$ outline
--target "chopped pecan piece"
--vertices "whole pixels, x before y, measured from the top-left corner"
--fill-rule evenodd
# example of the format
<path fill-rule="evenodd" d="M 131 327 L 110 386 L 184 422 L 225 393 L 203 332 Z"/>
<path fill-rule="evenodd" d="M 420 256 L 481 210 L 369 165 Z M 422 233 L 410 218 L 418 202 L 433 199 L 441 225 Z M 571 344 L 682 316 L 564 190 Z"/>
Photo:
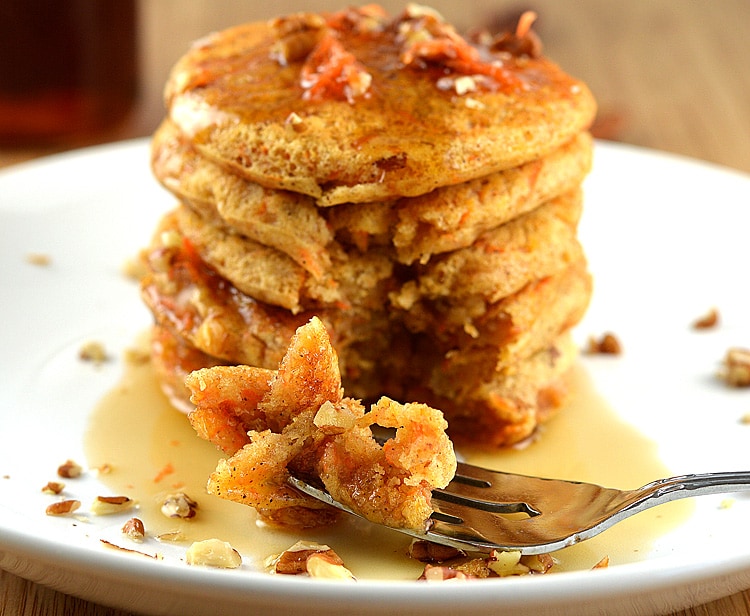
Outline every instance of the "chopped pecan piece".
<path fill-rule="evenodd" d="M 270 23 L 277 38 L 271 49 L 271 57 L 283 66 L 306 58 L 319 42 L 325 32 L 326 22 L 321 16 L 311 13 L 300 13 L 277 18 Z"/>
<path fill-rule="evenodd" d="M 520 563 L 529 568 L 532 573 L 545 573 L 551 569 L 554 564 L 554 560 L 550 554 L 538 554 L 536 555 L 525 555 L 521 556 Z"/>
<path fill-rule="evenodd" d="M 161 507 L 161 512 L 167 517 L 173 518 L 190 519 L 195 516 L 198 506 L 197 502 L 184 493 L 178 492 L 167 496 Z"/>
<path fill-rule="evenodd" d="M 605 556 L 593 566 L 592 569 L 597 569 L 608 568 L 609 566 L 609 556 Z"/>
<path fill-rule="evenodd" d="M 450 566 L 436 565 L 427 564 L 419 579 L 430 582 L 439 581 L 454 580 L 452 579 L 463 580 L 472 579 L 472 576 Z"/>
<path fill-rule="evenodd" d="M 465 555 L 461 550 L 451 547 L 424 540 L 415 539 L 409 547 L 408 554 L 410 558 L 423 562 L 427 562 L 431 563 L 442 562 Z"/>
<path fill-rule="evenodd" d="M 92 503 L 91 510 L 95 515 L 109 515 L 123 512 L 128 510 L 136 504 L 136 501 L 126 496 L 97 496 Z"/>
<path fill-rule="evenodd" d="M 352 573 L 344 566 L 343 562 L 333 550 L 328 550 L 323 552 L 315 552 L 309 555 L 306 561 L 307 572 L 311 577 L 316 578 L 351 580 L 355 579 Z"/>
<path fill-rule="evenodd" d="M 216 539 L 206 539 L 208 540 L 198 541 L 191 544 L 186 553 L 186 562 L 190 565 L 200 565 L 221 568 L 238 568 L 242 562 L 241 556 L 237 550 L 232 547 L 229 543 Z"/>
<path fill-rule="evenodd" d="M 719 314 L 717 309 L 713 308 L 707 313 L 703 316 L 693 322 L 692 327 L 698 330 L 715 328 L 719 321 Z"/>
<path fill-rule="evenodd" d="M 77 510 L 81 505 L 80 501 L 72 499 L 59 501 L 50 505 L 46 509 L 46 515 L 57 516 L 67 515 Z"/>
<path fill-rule="evenodd" d="M 487 560 L 488 567 L 495 574 L 502 577 L 517 575 L 524 575 L 529 573 L 529 568 L 521 563 L 521 553 L 517 551 L 505 551 L 493 550 Z"/>
<path fill-rule="evenodd" d="M 135 517 L 128 520 L 123 526 L 121 530 L 123 535 L 124 535 L 133 541 L 138 543 L 142 542 L 145 537 L 145 527 L 143 521 Z"/>
<path fill-rule="evenodd" d="M 601 338 L 597 339 L 593 337 L 589 338 L 587 350 L 587 354 L 599 354 L 620 355 L 622 352 L 622 347 L 618 338 L 613 333 L 605 333 Z"/>
<path fill-rule="evenodd" d="M 51 265 L 51 258 L 48 254 L 40 253 L 29 253 L 26 257 L 26 261 L 30 264 L 43 267 Z"/>
<path fill-rule="evenodd" d="M 103 363 L 109 360 L 109 357 L 103 344 L 97 341 L 88 341 L 79 349 L 79 358 L 84 361 L 88 361 L 98 365 Z"/>
<path fill-rule="evenodd" d="M 65 484 L 61 482 L 56 482 L 50 481 L 42 488 L 42 492 L 48 494 L 52 494 L 57 495 L 63 491 Z"/>
<path fill-rule="evenodd" d="M 80 476 L 82 472 L 82 467 L 72 460 L 69 459 L 63 464 L 59 466 L 57 470 L 57 474 L 61 477 L 66 478 L 76 478 Z"/>
<path fill-rule="evenodd" d="M 725 356 L 722 369 L 719 374 L 720 378 L 727 384 L 734 387 L 750 387 L 750 349 L 735 347 L 729 349 Z"/>
<path fill-rule="evenodd" d="M 299 541 L 272 561 L 273 571 L 278 574 L 293 575 L 307 574 L 311 577 L 334 579 L 354 579 L 353 575 L 344 565 L 342 560 L 329 546 L 305 541 Z"/>

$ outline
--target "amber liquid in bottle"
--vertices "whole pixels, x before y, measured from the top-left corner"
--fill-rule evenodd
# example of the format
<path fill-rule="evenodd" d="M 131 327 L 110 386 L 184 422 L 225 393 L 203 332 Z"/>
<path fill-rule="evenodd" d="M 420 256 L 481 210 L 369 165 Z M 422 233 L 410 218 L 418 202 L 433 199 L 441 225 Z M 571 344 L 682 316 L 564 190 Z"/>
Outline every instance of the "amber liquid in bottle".
<path fill-rule="evenodd" d="M 125 119 L 135 100 L 137 87 L 136 0 L 1 0 L 0 5 L 0 145 L 18 145 L 83 140 L 99 132 L 109 130 Z"/>

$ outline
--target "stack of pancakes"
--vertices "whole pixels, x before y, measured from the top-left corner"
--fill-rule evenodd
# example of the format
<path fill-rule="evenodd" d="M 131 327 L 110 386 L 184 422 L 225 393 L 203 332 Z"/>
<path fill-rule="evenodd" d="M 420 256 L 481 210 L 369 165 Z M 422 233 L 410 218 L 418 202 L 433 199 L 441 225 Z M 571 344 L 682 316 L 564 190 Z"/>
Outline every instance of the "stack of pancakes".
<path fill-rule="evenodd" d="M 395 18 L 370 5 L 327 15 L 301 14 L 232 28 L 201 40 L 175 65 L 166 87 L 167 116 L 153 139 L 152 164 L 155 175 L 179 200 L 179 206 L 163 218 L 148 250 L 143 296 L 155 318 L 153 355 L 165 388 L 178 405 L 186 400 L 185 373 L 206 366 L 231 363 L 276 368 L 296 328 L 316 314 L 326 325 L 339 358 L 347 395 L 367 400 L 382 395 L 427 403 L 444 411 L 452 439 L 503 446 L 525 439 L 566 397 L 565 379 L 576 353 L 568 333 L 587 308 L 592 286 L 576 230 L 581 211 L 581 182 L 591 166 L 592 141 L 587 131 L 596 111 L 590 91 L 543 56 L 527 24 L 514 33 L 464 39 L 434 11 L 411 4 Z"/>

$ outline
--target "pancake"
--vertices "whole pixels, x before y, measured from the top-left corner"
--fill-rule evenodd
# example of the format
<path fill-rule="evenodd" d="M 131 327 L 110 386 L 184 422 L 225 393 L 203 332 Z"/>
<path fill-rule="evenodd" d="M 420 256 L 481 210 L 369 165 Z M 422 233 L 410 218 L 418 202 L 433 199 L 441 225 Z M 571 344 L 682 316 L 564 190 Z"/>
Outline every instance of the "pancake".
<path fill-rule="evenodd" d="M 411 4 L 402 15 L 392 18 L 371 6 L 325 15 L 300 14 L 272 21 L 241 25 L 209 36 L 194 45 L 176 64 L 164 90 L 169 117 L 202 154 L 251 181 L 270 188 L 288 190 L 312 196 L 320 205 L 369 202 L 428 193 L 437 187 L 458 184 L 546 156 L 589 127 L 595 115 L 595 102 L 588 88 L 541 55 L 513 54 L 493 40 L 469 43 L 433 12 Z"/>
<path fill-rule="evenodd" d="M 205 218 L 229 227 L 250 239 L 283 252 L 316 277 L 321 277 L 331 264 L 325 247 L 334 239 L 326 222 L 310 197 L 286 191 L 273 190 L 243 179 L 202 156 L 180 135 L 171 122 L 165 120 L 153 136 L 151 165 L 154 174 L 167 189 Z"/>
<path fill-rule="evenodd" d="M 323 309 L 294 314 L 289 310 L 260 301 L 240 291 L 203 261 L 191 244 L 180 235 L 174 211 L 163 218 L 150 248 L 144 251 L 144 260 L 147 272 L 141 282 L 141 296 L 153 315 L 156 323 L 178 339 L 178 345 L 185 345 L 209 357 L 214 364 L 223 363 L 242 364 L 271 369 L 277 366 L 297 328 L 317 315 L 332 333 L 332 340 L 339 354 L 342 373 L 352 394 L 361 397 L 368 397 L 385 386 L 396 386 L 397 381 L 391 376 L 401 374 L 401 364 L 407 360 L 409 340 L 404 326 L 392 321 L 386 311 L 336 305 Z M 162 363 L 168 364 L 181 358 L 169 346 L 161 345 L 173 354 Z"/>
<path fill-rule="evenodd" d="M 563 334 L 545 348 L 532 355 L 498 371 L 491 370 L 487 367 L 482 370 L 471 364 L 434 367 L 428 387 L 419 392 L 420 398 L 442 409 L 449 424 L 449 434 L 455 442 L 481 446 L 502 447 L 518 443 L 531 436 L 538 427 L 564 405 L 569 396 L 568 383 L 569 375 L 578 351 L 568 334 Z"/>
<path fill-rule="evenodd" d="M 433 10 L 412 4 L 394 18 L 373 4 L 322 15 L 306 13 L 231 28 L 199 40 L 176 64 L 164 89 L 167 115 L 154 136 L 150 161 L 154 175 L 179 200 L 175 209 L 163 217 L 144 256 L 143 298 L 154 317 L 153 360 L 165 391 L 179 409 L 187 409 L 184 380 L 189 371 L 209 366 L 243 365 L 260 374 L 276 369 L 298 329 L 316 317 L 330 335 L 348 396 L 370 403 L 381 396 L 424 403 L 444 411 L 452 439 L 492 447 L 511 445 L 525 439 L 565 401 L 567 374 L 577 353 L 569 334 L 587 309 L 593 286 L 577 230 L 582 211 L 582 183 L 592 164 L 591 124 L 596 106 L 589 90 L 542 55 L 526 14 L 515 33 L 494 37 L 484 33 L 465 40 Z"/>
<path fill-rule="evenodd" d="M 391 286 L 393 263 L 380 251 L 370 251 L 365 254 L 355 251 L 350 255 L 339 250 L 329 257 L 333 264 L 329 277 L 322 280 L 316 279 L 282 252 L 232 233 L 221 227 L 209 224 L 186 207 L 176 209 L 175 215 L 179 231 L 191 244 L 205 262 L 242 292 L 260 301 L 289 309 L 293 313 L 333 305 L 343 307 L 355 305 L 360 308 L 379 309 L 387 300 L 387 293 Z"/>
<path fill-rule="evenodd" d="M 394 246 L 396 260 L 401 263 L 426 262 L 431 256 L 471 245 L 479 235 L 537 207 L 544 202 L 578 186 L 590 169 L 592 142 L 589 133 L 582 133 L 547 156 L 510 169 L 458 185 L 440 188 L 419 197 L 363 204 L 345 204 L 323 209 L 317 208 L 312 198 L 292 192 L 269 189 L 229 172 L 211 160 L 198 154 L 188 141 L 180 136 L 172 122 L 166 120 L 155 134 L 152 144 L 152 167 L 159 180 L 182 201 L 216 224 L 222 224 L 250 239 L 282 251 L 318 279 L 332 266 L 328 252 L 332 240 L 364 250 L 372 246 Z"/>
<path fill-rule="evenodd" d="M 396 248 L 401 263 L 426 262 L 432 255 L 445 253 L 472 245 L 481 234 L 506 223 L 552 199 L 577 188 L 590 170 L 592 153 L 592 139 L 588 133 L 581 133 L 570 142 L 546 156 L 511 169 L 443 189 L 412 199 L 399 200 L 396 210 L 398 219 L 395 225 L 392 242 Z"/>
<path fill-rule="evenodd" d="M 428 304 L 438 300 L 445 306 L 456 307 L 458 314 L 446 314 L 447 320 L 454 321 L 481 302 L 494 302 L 517 291 L 530 281 L 553 274 L 583 256 L 575 231 L 581 209 L 580 194 L 576 192 L 558 198 L 483 235 L 470 247 L 441 255 L 427 265 L 399 271 L 399 279 L 404 281 L 403 290 L 393 289 L 398 282 L 393 276 L 393 265 L 387 255 L 377 250 L 347 254 L 337 251 L 330 259 L 336 264 L 331 273 L 336 276 L 319 282 L 283 253 L 209 224 L 184 206 L 176 210 L 175 217 L 180 234 L 187 239 L 203 261 L 240 291 L 259 301 L 289 309 L 292 313 L 334 306 L 377 310 L 383 307 L 390 297 L 396 307 L 403 307 L 403 297 L 407 295 L 412 311 L 420 310 L 412 295 L 415 289 Z"/>
<path fill-rule="evenodd" d="M 185 413 L 191 412 L 194 407 L 189 398 L 189 391 L 185 384 L 186 377 L 192 372 L 199 369 L 221 365 L 229 363 L 202 352 L 179 337 L 171 330 L 156 324 L 151 329 L 152 364 L 160 385 L 164 393 L 174 407 Z"/>
<path fill-rule="evenodd" d="M 521 358 L 526 358 L 544 347 L 552 340 L 578 323 L 583 316 L 591 298 L 592 281 L 584 259 L 553 275 L 530 282 L 519 291 L 489 306 L 483 316 L 467 321 L 450 321 L 451 313 L 441 312 L 438 307 L 434 312 L 426 316 L 418 312 L 406 312 L 401 317 L 411 333 L 426 335 L 430 354 L 440 356 L 447 365 L 457 363 L 483 364 L 499 369 Z"/>
<path fill-rule="evenodd" d="M 292 315 L 289 311 L 263 303 L 237 291 L 234 287 L 205 264 L 178 232 L 174 214 L 168 214 L 161 221 L 152 246 L 145 251 L 146 274 L 141 282 L 141 296 L 153 315 L 157 324 L 173 331 L 202 352 L 222 360 L 270 368 L 277 366 L 295 330 L 309 319 L 309 315 Z"/>
<path fill-rule="evenodd" d="M 583 258 L 583 251 L 577 237 L 576 229 L 582 206 L 580 190 L 552 200 L 552 201 L 516 219 L 482 235 L 469 247 L 434 257 L 429 263 L 417 269 L 412 279 L 402 285 L 400 290 L 390 294 L 391 303 L 398 309 L 412 312 L 425 311 L 429 315 L 438 303 L 444 312 L 454 311 L 448 318 L 453 322 L 475 318 L 485 312 L 488 305 L 516 292 L 530 281 L 554 274 Z"/>

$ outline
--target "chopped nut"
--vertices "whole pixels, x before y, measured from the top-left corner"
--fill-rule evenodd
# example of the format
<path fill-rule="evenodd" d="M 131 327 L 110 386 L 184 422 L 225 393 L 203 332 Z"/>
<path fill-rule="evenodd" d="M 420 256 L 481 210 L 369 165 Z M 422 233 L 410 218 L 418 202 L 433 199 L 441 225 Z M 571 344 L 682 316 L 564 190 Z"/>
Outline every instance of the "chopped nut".
<path fill-rule="evenodd" d="M 697 330 L 714 328 L 718 324 L 719 318 L 719 314 L 717 309 L 713 308 L 705 315 L 698 319 L 693 322 L 692 327 Z"/>
<path fill-rule="evenodd" d="M 91 511 L 96 515 L 109 515 L 123 512 L 132 508 L 137 502 L 126 496 L 97 496 L 91 506 Z"/>
<path fill-rule="evenodd" d="M 408 556 L 413 559 L 423 562 L 431 562 L 429 563 L 442 562 L 454 558 L 465 555 L 463 552 L 456 548 L 451 547 L 424 540 L 414 539 L 409 547 Z"/>
<path fill-rule="evenodd" d="M 622 352 L 621 344 L 615 335 L 611 333 L 606 333 L 599 339 L 592 337 L 589 339 L 587 351 L 588 354 L 601 354 L 620 355 Z"/>
<path fill-rule="evenodd" d="M 309 555 L 306 562 L 307 573 L 314 578 L 319 578 L 349 580 L 355 580 L 354 575 L 344 566 L 342 560 L 331 550 L 321 552 L 315 552 Z"/>
<path fill-rule="evenodd" d="M 109 463 L 105 463 L 96 468 L 96 471 L 100 474 L 104 475 L 109 474 L 112 472 L 112 467 Z"/>
<path fill-rule="evenodd" d="M 168 495 L 161 507 L 161 512 L 167 517 L 174 518 L 189 519 L 195 517 L 198 504 L 188 496 L 181 492 Z"/>
<path fill-rule="evenodd" d="M 605 556 L 593 566 L 592 569 L 600 569 L 609 567 L 609 556 Z"/>
<path fill-rule="evenodd" d="M 119 551 L 137 554 L 158 560 L 163 558 L 159 555 L 154 555 L 117 545 L 104 539 L 100 539 L 100 543 L 105 546 L 109 548 L 115 549 Z"/>
<path fill-rule="evenodd" d="M 484 103 L 476 99 L 469 97 L 464 98 L 464 103 L 467 108 L 477 110 L 483 110 L 487 107 Z"/>
<path fill-rule="evenodd" d="M 437 21 L 444 21 L 444 17 L 436 10 L 430 7 L 416 3 L 410 3 L 406 5 L 404 12 L 405 17 L 409 19 L 416 19 L 424 17 L 429 17 Z"/>
<path fill-rule="evenodd" d="M 521 553 L 517 551 L 505 551 L 493 550 L 487 560 L 488 568 L 499 576 L 503 577 L 515 575 L 524 575 L 530 572 L 528 567 L 521 563 Z"/>
<path fill-rule="evenodd" d="M 348 413 L 346 405 L 334 405 L 330 400 L 323 403 L 313 419 L 315 426 L 328 435 L 339 434 L 352 427 L 356 418 L 352 414 Z"/>
<path fill-rule="evenodd" d="M 50 265 L 51 261 L 51 257 L 49 255 L 41 253 L 29 253 L 26 257 L 26 261 L 30 264 L 38 266 L 46 266 Z"/>
<path fill-rule="evenodd" d="M 430 582 L 452 580 L 462 580 L 473 579 L 470 575 L 449 566 L 433 565 L 427 564 L 419 579 Z"/>
<path fill-rule="evenodd" d="M 46 514 L 53 516 L 60 516 L 69 514 L 74 512 L 81 506 L 81 502 L 77 500 L 69 499 L 67 500 L 59 501 L 50 505 L 46 509 Z"/>
<path fill-rule="evenodd" d="M 735 347 L 728 350 L 725 357 L 723 369 L 719 372 L 719 377 L 727 384 L 734 387 L 746 387 L 750 386 L 750 349 L 741 348 Z"/>
<path fill-rule="evenodd" d="M 740 417 L 740 423 L 746 425 L 750 425 L 750 412 L 749 412 Z"/>
<path fill-rule="evenodd" d="M 57 474 L 61 477 L 68 478 L 76 478 L 80 476 L 82 472 L 82 467 L 75 462 L 69 459 L 63 464 L 59 466 L 57 470 Z"/>
<path fill-rule="evenodd" d="M 60 482 L 55 482 L 51 481 L 46 484 L 42 489 L 42 493 L 58 495 L 64 490 L 65 484 Z"/>
<path fill-rule="evenodd" d="M 182 238 L 180 234 L 176 231 L 172 230 L 168 230 L 161 233 L 160 237 L 160 241 L 163 247 L 168 248 L 180 248 L 182 245 Z"/>
<path fill-rule="evenodd" d="M 277 39 L 271 49 L 270 56 L 282 66 L 303 59 L 311 52 L 322 36 L 325 30 L 326 22 L 321 16 L 311 13 L 299 13 L 293 15 L 277 18 L 271 21 L 271 27 Z"/>
<path fill-rule="evenodd" d="M 323 552 L 331 550 L 329 546 L 312 542 L 303 541 L 299 541 L 274 559 L 270 563 L 276 573 L 294 575 L 306 572 L 306 561 L 309 555 L 316 552 Z"/>
<path fill-rule="evenodd" d="M 101 342 L 93 341 L 89 341 L 82 346 L 79 351 L 79 358 L 84 361 L 90 361 L 96 364 L 101 364 L 109 359 L 104 346 Z"/>
<path fill-rule="evenodd" d="M 538 554 L 534 555 L 523 555 L 520 560 L 521 564 L 527 567 L 534 573 L 545 573 L 551 569 L 554 564 L 554 561 L 551 555 L 547 554 Z"/>
<path fill-rule="evenodd" d="M 307 570 L 306 565 L 307 558 L 313 550 L 288 550 L 268 561 L 268 565 L 274 573 L 288 575 L 297 575 L 306 573 Z"/>
<path fill-rule="evenodd" d="M 170 531 L 157 535 L 156 538 L 159 541 L 174 542 L 181 542 L 185 540 L 185 535 L 181 532 L 177 530 Z"/>
<path fill-rule="evenodd" d="M 186 562 L 190 565 L 199 565 L 222 568 L 238 568 L 242 562 L 241 554 L 228 543 L 217 539 L 208 539 L 203 541 L 193 542 L 186 552 Z"/>
<path fill-rule="evenodd" d="M 463 573 L 473 579 L 481 579 L 489 577 L 494 574 L 488 565 L 488 560 L 485 558 L 474 558 L 465 562 L 451 563 L 442 563 L 447 564 L 452 568 Z"/>
<path fill-rule="evenodd" d="M 465 322 L 463 326 L 464 332 L 474 339 L 478 339 L 480 337 L 480 333 L 478 329 L 474 324 L 469 322 Z"/>
<path fill-rule="evenodd" d="M 142 542 L 145 537 L 145 527 L 142 521 L 138 518 L 135 517 L 128 520 L 122 527 L 122 534 L 129 538 L 131 540 L 138 543 Z"/>
<path fill-rule="evenodd" d="M 302 117 L 295 112 L 291 112 L 287 117 L 285 121 L 285 125 L 291 128 L 295 132 L 299 133 L 304 131 L 305 127 L 305 123 Z"/>
<path fill-rule="evenodd" d="M 289 575 L 298 575 L 306 573 L 312 577 L 336 579 L 355 579 L 350 571 L 344 567 L 341 558 L 327 545 L 303 541 L 299 541 L 277 557 L 271 560 L 268 564 L 274 573 Z"/>

